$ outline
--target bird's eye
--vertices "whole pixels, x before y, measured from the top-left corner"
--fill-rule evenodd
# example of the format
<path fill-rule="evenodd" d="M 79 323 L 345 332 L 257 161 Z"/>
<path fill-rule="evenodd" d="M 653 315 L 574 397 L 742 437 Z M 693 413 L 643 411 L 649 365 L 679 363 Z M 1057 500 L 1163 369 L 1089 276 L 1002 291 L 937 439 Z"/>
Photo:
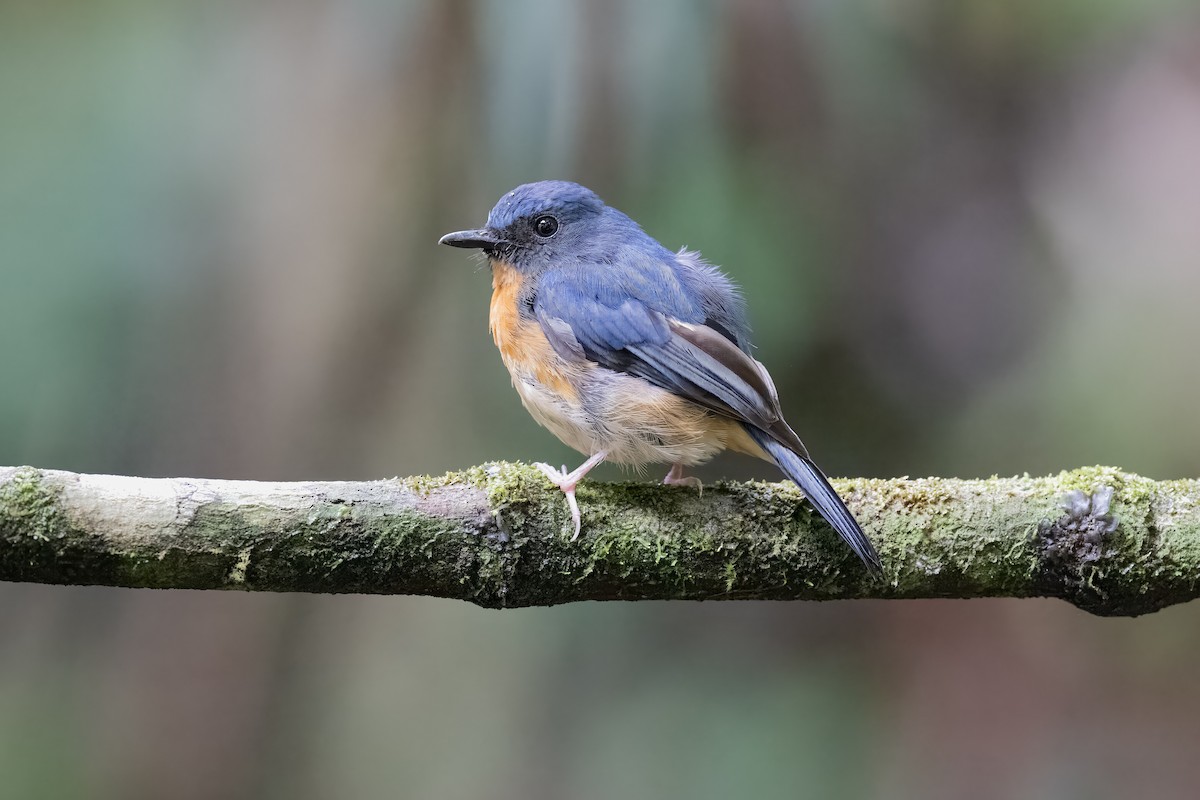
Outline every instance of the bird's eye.
<path fill-rule="evenodd" d="M 543 215 L 536 218 L 533 222 L 533 229 L 539 237 L 545 238 L 549 238 L 555 234 L 559 228 L 559 222 L 555 217 L 547 215 Z"/>

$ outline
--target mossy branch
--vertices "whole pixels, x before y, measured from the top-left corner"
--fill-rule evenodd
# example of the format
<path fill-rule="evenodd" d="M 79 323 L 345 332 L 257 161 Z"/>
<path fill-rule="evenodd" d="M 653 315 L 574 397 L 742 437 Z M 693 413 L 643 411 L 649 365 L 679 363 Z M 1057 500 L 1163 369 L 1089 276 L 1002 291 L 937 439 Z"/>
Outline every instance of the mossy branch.
<path fill-rule="evenodd" d="M 1196 598 L 1200 584 L 1200 481 L 1158 482 L 1110 468 L 1088 468 L 1042 478 L 843 480 L 834 483 L 877 546 L 886 567 L 887 580 L 876 583 L 791 484 L 721 483 L 696 490 L 637 483 L 580 485 L 584 535 L 572 543 L 567 509 L 560 493 L 528 465 L 500 463 L 438 477 L 354 483 L 277 483 L 100 476 L 27 468 L 0 468 L 0 580 L 135 587 L 432 595 L 499 608 L 611 599 L 769 599 L 1059 597 L 1098 615 L 1137 615 Z"/>

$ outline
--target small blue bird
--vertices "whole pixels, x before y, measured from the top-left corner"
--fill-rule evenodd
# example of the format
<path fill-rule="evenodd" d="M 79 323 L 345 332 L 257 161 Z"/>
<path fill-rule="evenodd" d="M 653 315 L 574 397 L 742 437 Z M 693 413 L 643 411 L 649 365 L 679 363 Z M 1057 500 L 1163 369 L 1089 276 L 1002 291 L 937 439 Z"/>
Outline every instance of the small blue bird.
<path fill-rule="evenodd" d="M 627 465 L 672 464 L 664 483 L 700 486 L 697 478 L 683 476 L 683 467 L 702 463 L 728 448 L 774 462 L 793 481 L 875 575 L 883 572 L 879 555 L 793 430 L 784 421 L 773 381 L 763 365 L 752 357 L 743 299 L 728 278 L 693 251 L 671 252 L 620 211 L 606 205 L 594 192 L 573 182 L 546 181 L 522 185 L 505 195 L 490 212 L 486 227 L 446 234 L 440 244 L 479 249 L 489 258 L 493 279 L 490 331 L 527 411 L 566 444 L 589 458 L 572 472 L 536 465 L 566 496 L 578 538 L 581 522 L 574 487 L 592 468 L 606 460 Z"/>

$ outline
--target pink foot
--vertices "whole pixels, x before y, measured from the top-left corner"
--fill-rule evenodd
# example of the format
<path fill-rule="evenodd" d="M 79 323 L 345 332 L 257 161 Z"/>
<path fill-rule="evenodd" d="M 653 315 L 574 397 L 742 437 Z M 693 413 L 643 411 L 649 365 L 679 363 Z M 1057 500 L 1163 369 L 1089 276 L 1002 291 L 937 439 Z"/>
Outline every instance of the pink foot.
<path fill-rule="evenodd" d="M 699 478 L 695 476 L 683 476 L 683 464 L 674 464 L 663 480 L 663 484 L 668 485 L 680 485 L 695 488 L 702 496 L 703 485 Z"/>
<path fill-rule="evenodd" d="M 581 514 L 575 496 L 576 485 L 588 472 L 603 461 L 607 455 L 607 451 L 602 451 L 592 456 L 574 471 L 567 473 L 565 465 L 559 471 L 547 464 L 539 462 L 534 464 L 542 473 L 564 493 L 571 511 L 574 531 L 571 541 L 575 541 L 579 536 L 581 529 Z"/>

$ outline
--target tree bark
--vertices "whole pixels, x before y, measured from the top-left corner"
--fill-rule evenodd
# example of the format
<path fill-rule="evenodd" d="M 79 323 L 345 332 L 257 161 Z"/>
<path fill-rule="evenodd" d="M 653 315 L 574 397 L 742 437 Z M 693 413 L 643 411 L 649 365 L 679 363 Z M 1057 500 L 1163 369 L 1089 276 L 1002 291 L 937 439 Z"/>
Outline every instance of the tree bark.
<path fill-rule="evenodd" d="M 498 463 L 442 476 L 360 482 L 281 483 L 99 476 L 30 468 L 0 468 L 0 580 L 133 587 L 426 595 L 460 599 L 491 608 L 549 605 L 585 600 L 718 599 L 819 600 L 858 598 L 1058 597 L 1100 615 L 1138 615 L 1196 598 L 1200 582 L 1200 481 L 1155 481 L 1111 468 L 1092 467 L 1040 478 L 839 480 L 833 482 L 884 558 L 886 580 L 875 581 L 790 483 L 717 483 L 702 490 L 637 483 L 582 483 L 578 493 L 584 521 L 582 536 L 572 543 L 570 517 L 561 494 L 529 465 Z"/>

